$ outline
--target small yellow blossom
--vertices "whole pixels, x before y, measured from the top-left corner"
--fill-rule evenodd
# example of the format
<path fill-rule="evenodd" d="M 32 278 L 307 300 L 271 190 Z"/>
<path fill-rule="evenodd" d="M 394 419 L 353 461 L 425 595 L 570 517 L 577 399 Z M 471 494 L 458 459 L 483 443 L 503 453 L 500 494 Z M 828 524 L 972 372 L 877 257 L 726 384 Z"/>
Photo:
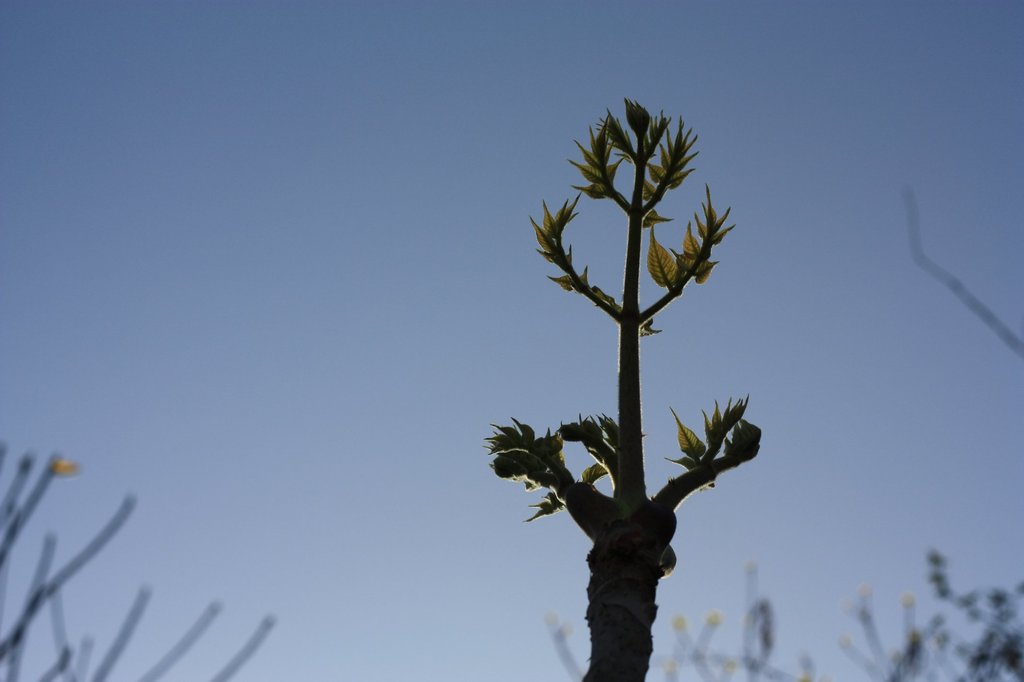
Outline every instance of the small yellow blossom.
<path fill-rule="evenodd" d="M 71 460 L 61 457 L 55 457 L 50 462 L 49 467 L 53 474 L 60 476 L 69 476 L 77 474 L 79 470 L 79 467 L 77 463 Z"/>

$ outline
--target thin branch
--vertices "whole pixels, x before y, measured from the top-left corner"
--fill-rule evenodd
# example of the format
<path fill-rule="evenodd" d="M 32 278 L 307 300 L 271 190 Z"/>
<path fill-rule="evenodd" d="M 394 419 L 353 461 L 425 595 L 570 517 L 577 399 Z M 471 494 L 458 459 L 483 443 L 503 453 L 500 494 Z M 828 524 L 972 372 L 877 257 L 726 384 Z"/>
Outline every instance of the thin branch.
<path fill-rule="evenodd" d="M 211 679 L 211 682 L 225 682 L 233 676 L 258 649 L 275 624 L 275 617 L 267 615 L 261 622 L 251 637 L 221 671 Z"/>
<path fill-rule="evenodd" d="M 621 313 L 610 304 L 594 292 L 593 287 L 583 281 L 581 277 L 575 270 L 572 264 L 566 258 L 564 266 L 559 268 L 569 276 L 575 290 L 583 295 L 617 322 L 621 319 Z"/>
<path fill-rule="evenodd" d="M 98 667 L 92 678 L 92 682 L 104 682 L 123 652 L 145 610 L 146 606 L 151 595 L 151 590 L 144 586 L 139 591 L 118 633 Z"/>
<path fill-rule="evenodd" d="M 4 564 L 11 549 L 21 530 L 34 512 L 54 476 L 54 470 L 48 466 L 43 471 L 21 505 L 12 515 L 0 546 L 0 565 Z M 22 463 L 26 477 L 31 464 L 31 459 L 23 458 Z"/>
<path fill-rule="evenodd" d="M 17 470 L 0 505 L 0 529 L 6 524 L 8 518 L 13 512 L 16 505 L 16 501 L 23 487 L 31 469 L 34 458 L 30 453 L 26 453 L 19 461 Z"/>
<path fill-rule="evenodd" d="M 94 642 L 92 638 L 87 636 L 83 638 L 82 642 L 78 649 L 77 656 L 78 658 L 75 673 L 77 680 L 86 680 L 92 652 L 94 646 Z"/>
<path fill-rule="evenodd" d="M 887 659 L 873 616 L 873 611 L 870 604 L 870 596 L 866 595 L 861 598 L 864 600 L 857 613 L 861 626 L 873 655 L 875 657 L 878 669 L 883 669 L 887 663 Z"/>
<path fill-rule="evenodd" d="M 34 613 L 42 603 L 45 598 L 45 582 L 51 566 L 56 546 L 56 539 L 51 535 L 46 535 L 43 546 L 28 590 L 25 604 L 23 608 L 24 613 Z M 8 639 L 14 641 L 8 653 L 8 682 L 13 682 L 18 678 L 21 661 L 21 656 L 25 641 L 26 632 L 16 626 Z"/>
<path fill-rule="evenodd" d="M 216 602 L 209 604 L 197 620 L 182 637 L 153 667 L 140 678 L 138 682 L 155 682 L 183 657 L 195 642 L 199 639 L 221 610 L 221 605 Z"/>
<path fill-rule="evenodd" d="M 44 673 L 39 682 L 51 682 L 54 680 L 66 670 L 71 659 L 71 650 L 65 647 L 60 653 L 57 660 L 51 668 Z"/>
<path fill-rule="evenodd" d="M 906 207 L 908 236 L 912 258 L 917 265 L 934 279 L 946 287 L 977 317 L 1017 355 L 1024 359 L 1024 341 L 986 305 L 971 292 L 958 278 L 929 258 L 924 252 L 920 235 L 919 212 L 913 191 L 909 188 L 904 190 L 903 196 Z"/>
<path fill-rule="evenodd" d="M 49 602 L 54 641 L 58 652 L 69 651 L 69 656 L 72 650 L 68 642 L 66 623 L 63 607 L 63 602 L 60 590 L 56 590 L 50 595 Z M 64 678 L 73 682 L 77 679 L 74 674 L 74 671 L 66 666 L 63 670 L 65 673 Z"/>
<path fill-rule="evenodd" d="M 107 523 L 88 544 L 88 545 L 56 572 L 52 578 L 37 590 L 39 596 L 30 599 L 26 607 L 19 616 L 9 636 L 0 643 L 0 661 L 14 649 L 24 636 L 29 625 L 44 602 L 98 552 L 120 528 L 134 507 L 134 498 L 128 497 Z M 52 477 L 52 471 L 48 468 L 44 477 Z M 26 499 L 26 505 L 18 512 L 20 516 L 30 501 Z M 37 490 L 45 489 L 45 486 L 37 485 Z M 41 492 L 36 497 L 41 496 Z"/>
<path fill-rule="evenodd" d="M 121 505 L 107 523 L 82 550 L 58 571 L 50 582 L 48 589 L 51 593 L 58 589 L 100 551 L 105 544 L 115 535 L 130 515 L 135 505 L 135 497 L 129 496 L 123 500 Z"/>
<path fill-rule="evenodd" d="M 549 625 L 551 632 L 551 636 L 558 656 L 569 677 L 576 682 L 582 680 L 584 673 L 579 666 L 574 656 L 568 646 L 568 634 L 567 625 L 559 623 L 556 616 L 549 621 Z"/>

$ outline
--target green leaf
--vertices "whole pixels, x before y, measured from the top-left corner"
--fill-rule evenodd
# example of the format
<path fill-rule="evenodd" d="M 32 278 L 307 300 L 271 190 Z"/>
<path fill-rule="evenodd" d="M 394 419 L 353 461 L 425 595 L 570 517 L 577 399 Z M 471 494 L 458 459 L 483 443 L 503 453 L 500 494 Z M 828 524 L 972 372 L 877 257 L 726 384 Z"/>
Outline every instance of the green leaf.
<path fill-rule="evenodd" d="M 581 480 L 585 483 L 592 484 L 608 474 L 608 472 L 604 465 L 600 463 L 595 463 L 584 470 L 581 475 Z"/>
<path fill-rule="evenodd" d="M 560 250 L 558 240 L 554 239 L 549 233 L 541 228 L 531 217 L 530 221 L 535 230 L 537 242 L 542 247 L 537 251 L 550 262 L 554 262 L 556 255 Z"/>
<path fill-rule="evenodd" d="M 592 417 L 582 418 L 576 422 L 561 425 L 558 431 L 564 441 L 581 442 L 595 461 L 601 464 L 610 475 L 614 483 L 617 476 L 618 456 L 617 452 L 618 428 L 614 420 L 602 414 L 597 418 Z"/>
<path fill-rule="evenodd" d="M 704 453 L 706 448 L 703 442 L 697 437 L 695 433 L 683 424 L 673 410 L 671 410 L 677 424 L 677 428 L 678 432 L 677 436 L 680 450 L 695 459 L 699 460 Z"/>
<path fill-rule="evenodd" d="M 655 283 L 668 289 L 675 285 L 678 277 L 678 270 L 675 260 L 664 247 L 659 244 L 652 228 L 647 259 L 648 270 Z"/>
<path fill-rule="evenodd" d="M 643 227 L 651 227 L 659 223 L 669 222 L 673 219 L 660 216 L 655 210 L 650 210 L 644 218 L 643 223 Z"/>
<path fill-rule="evenodd" d="M 574 161 L 570 161 L 571 164 L 578 169 L 583 177 L 589 182 L 599 185 L 603 185 L 603 179 L 600 171 L 589 165 L 585 165 Z"/>
<path fill-rule="evenodd" d="M 649 163 L 647 168 L 651 181 L 655 184 L 659 184 L 664 176 L 664 169 L 663 167 L 653 163 Z M 662 152 L 662 153 L 664 157 L 664 152 Z"/>
<path fill-rule="evenodd" d="M 695 280 L 697 284 L 704 284 L 710 275 L 712 270 L 718 263 L 718 261 L 705 261 L 698 266 L 695 276 Z"/>
<path fill-rule="evenodd" d="M 549 493 L 539 502 L 529 506 L 539 510 L 525 522 L 529 522 L 539 518 L 557 513 L 563 509 L 564 505 L 560 499 L 553 493 Z"/>
<path fill-rule="evenodd" d="M 607 198 L 611 196 L 602 184 L 595 184 L 597 183 L 583 186 L 575 185 L 571 186 L 575 189 L 585 194 L 590 198 L 595 199 L 600 199 Z"/>
<path fill-rule="evenodd" d="M 679 459 L 673 459 L 665 458 L 669 460 L 668 461 L 679 464 L 683 466 L 688 470 L 694 469 L 700 466 L 700 462 L 688 456 L 685 456 Z"/>
<path fill-rule="evenodd" d="M 648 130 L 647 143 L 647 149 L 652 150 L 657 147 L 670 123 L 670 119 L 660 114 L 656 119 L 652 120 Z"/>
<path fill-rule="evenodd" d="M 663 330 L 657 329 L 653 329 L 653 318 L 643 324 L 640 328 L 639 332 L 641 337 L 654 335 L 659 333 Z"/>
<path fill-rule="evenodd" d="M 684 238 L 683 248 L 684 248 L 683 254 L 685 259 L 691 263 L 698 257 L 700 250 L 700 243 L 694 236 L 692 232 L 692 225 L 688 222 L 686 234 Z"/>
<path fill-rule="evenodd" d="M 581 145 L 578 141 L 574 141 L 582 154 L 585 162 L 589 166 L 598 166 L 603 160 Z M 590 130 L 590 137 L 591 147 L 594 148 L 596 140 L 593 131 L 593 127 Z M 581 167 L 577 162 L 570 161 L 574 166 Z"/>
<path fill-rule="evenodd" d="M 712 245 L 718 245 L 724 239 L 725 235 L 735 227 L 735 224 L 716 232 L 712 240 Z M 728 213 L 727 209 L 726 216 Z"/>
<path fill-rule="evenodd" d="M 758 427 L 741 419 L 732 431 L 732 440 L 726 439 L 725 444 L 725 456 L 733 455 L 744 461 L 754 458 L 759 450 L 761 431 Z"/>
<path fill-rule="evenodd" d="M 637 102 L 625 99 L 626 117 L 628 123 L 638 140 L 643 139 L 651 122 L 651 117 L 648 111 Z"/>
<path fill-rule="evenodd" d="M 619 166 L 624 159 L 620 159 L 613 163 L 606 166 L 606 173 L 608 178 L 609 184 L 613 184 Z"/>
<path fill-rule="evenodd" d="M 632 162 L 635 162 L 635 158 L 636 154 L 631 141 L 628 135 L 621 126 L 621 124 L 609 111 L 604 122 L 604 130 L 613 147 L 616 149 Z"/>
<path fill-rule="evenodd" d="M 575 291 L 575 288 L 573 284 L 569 275 L 565 275 L 560 277 L 548 276 L 548 278 L 557 284 L 562 288 L 567 291 Z"/>

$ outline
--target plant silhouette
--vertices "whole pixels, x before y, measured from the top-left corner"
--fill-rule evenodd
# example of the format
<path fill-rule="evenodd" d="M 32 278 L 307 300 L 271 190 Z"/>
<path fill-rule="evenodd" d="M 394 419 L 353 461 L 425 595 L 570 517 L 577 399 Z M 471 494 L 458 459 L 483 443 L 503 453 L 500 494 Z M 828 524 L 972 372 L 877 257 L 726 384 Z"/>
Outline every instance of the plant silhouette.
<path fill-rule="evenodd" d="M 591 635 L 591 664 L 584 678 L 588 682 L 629 682 L 645 679 L 652 650 L 651 630 L 656 614 L 655 596 L 658 581 L 672 572 L 676 559 L 670 544 L 676 528 L 675 511 L 692 492 L 713 486 L 719 474 L 756 457 L 762 431 L 743 419 L 749 399 L 729 400 L 704 416 L 704 440 L 674 414 L 681 457 L 675 460 L 686 472 L 667 481 L 653 496 L 648 494 L 645 477 L 641 404 L 640 338 L 655 334 L 654 319 L 692 283 L 705 284 L 717 264 L 711 253 L 735 226 L 726 226 L 730 210 L 716 211 L 707 185 L 702 210 L 687 226 L 679 252 L 661 245 L 654 234 L 657 225 L 670 221 L 656 210 L 667 193 L 680 187 L 693 171 L 696 137 L 680 118 L 674 127 L 669 117 L 652 115 L 637 102 L 625 100 L 626 128 L 609 112 L 589 134 L 588 145 L 577 143 L 583 159 L 572 162 L 587 183 L 573 187 L 581 193 L 552 212 L 545 202 L 541 222 L 532 221 L 541 255 L 563 273 L 550 279 L 564 289 L 582 295 L 614 321 L 618 329 L 618 417 L 588 416 L 540 435 L 530 426 L 513 419 L 511 425 L 496 425 L 487 443 L 495 473 L 501 478 L 524 483 L 527 490 L 547 489 L 530 520 L 565 510 L 594 543 L 587 560 L 590 570 L 587 619 Z M 563 236 L 583 194 L 590 198 L 612 200 L 626 216 L 626 250 L 622 296 L 618 300 L 590 282 L 588 268 L 578 269 Z M 567 467 L 563 450 L 565 442 L 579 442 L 595 461 L 577 477 Z M 649 276 L 665 293 L 645 308 L 639 301 L 640 274 L 645 259 Z M 624 161 L 634 169 L 627 194 L 616 188 L 616 175 Z M 609 496 L 595 486 L 606 477 L 613 488 Z"/>

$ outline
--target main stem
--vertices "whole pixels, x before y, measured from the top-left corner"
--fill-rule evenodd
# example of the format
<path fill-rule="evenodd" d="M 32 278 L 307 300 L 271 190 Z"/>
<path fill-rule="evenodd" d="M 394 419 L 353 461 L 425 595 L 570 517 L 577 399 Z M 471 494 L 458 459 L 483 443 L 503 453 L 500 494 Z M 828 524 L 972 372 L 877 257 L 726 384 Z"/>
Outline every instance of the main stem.
<path fill-rule="evenodd" d="M 630 512 L 634 511 L 647 499 L 644 476 L 640 374 L 640 337 L 639 282 L 642 245 L 643 207 L 643 187 L 647 162 L 640 162 L 644 157 L 642 137 L 638 145 L 633 192 L 629 215 L 623 291 L 622 311 L 619 324 L 618 402 L 619 408 L 619 475 L 614 496 Z"/>
<path fill-rule="evenodd" d="M 640 373 L 640 331 L 639 290 L 644 212 L 643 193 L 646 165 L 643 134 L 638 134 L 633 193 L 629 211 L 622 311 L 619 320 L 619 460 L 615 496 L 620 508 L 620 517 L 593 535 L 594 545 L 588 557 L 591 575 L 588 590 L 589 603 L 587 616 L 591 637 L 591 660 L 584 682 L 644 682 L 653 648 L 651 631 L 657 610 L 655 602 L 657 584 L 663 573 L 659 560 L 675 529 L 675 513 L 647 499 L 644 475 Z"/>

